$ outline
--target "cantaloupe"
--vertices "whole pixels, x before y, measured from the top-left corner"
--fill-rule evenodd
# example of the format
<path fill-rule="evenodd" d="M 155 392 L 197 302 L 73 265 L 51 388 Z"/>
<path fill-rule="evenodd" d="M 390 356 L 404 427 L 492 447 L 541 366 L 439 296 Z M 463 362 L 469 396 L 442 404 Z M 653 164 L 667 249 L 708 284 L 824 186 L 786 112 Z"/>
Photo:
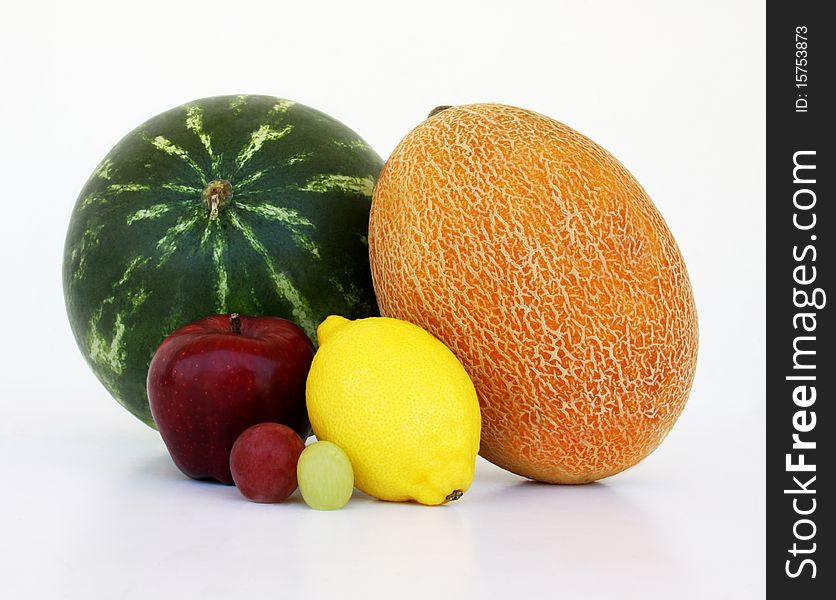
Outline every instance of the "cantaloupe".
<path fill-rule="evenodd" d="M 692 384 L 697 357 L 698 329 L 693 294 L 681 253 L 663 218 L 636 179 L 606 150 L 567 126 L 535 112 L 496 104 L 476 104 L 448 108 L 432 115 L 406 136 L 386 163 L 375 188 L 370 221 L 369 244 L 374 286 L 382 314 L 420 324 L 447 344 L 462 361 L 476 385 L 483 416 L 481 455 L 500 466 L 525 477 L 552 483 L 585 483 L 615 474 L 639 462 L 659 445 L 683 410 Z"/>

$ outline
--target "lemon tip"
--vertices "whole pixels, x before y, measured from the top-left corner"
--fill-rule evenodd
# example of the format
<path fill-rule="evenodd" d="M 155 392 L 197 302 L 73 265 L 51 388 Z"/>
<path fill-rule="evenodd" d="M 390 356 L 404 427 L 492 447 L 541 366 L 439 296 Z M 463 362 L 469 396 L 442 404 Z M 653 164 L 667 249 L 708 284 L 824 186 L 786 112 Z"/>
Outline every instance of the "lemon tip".
<path fill-rule="evenodd" d="M 338 330 L 342 328 L 350 322 L 349 320 L 341 316 L 335 315 L 330 315 L 317 327 L 317 337 L 319 345 L 321 345 Z"/>

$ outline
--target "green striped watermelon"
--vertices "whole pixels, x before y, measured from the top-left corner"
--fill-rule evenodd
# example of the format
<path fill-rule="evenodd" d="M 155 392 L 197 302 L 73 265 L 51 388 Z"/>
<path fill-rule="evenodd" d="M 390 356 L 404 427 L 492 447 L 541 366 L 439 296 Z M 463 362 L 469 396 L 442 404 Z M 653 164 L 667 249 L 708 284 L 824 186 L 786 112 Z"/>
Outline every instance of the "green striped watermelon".
<path fill-rule="evenodd" d="M 367 252 L 367 228 L 373 185 L 383 161 L 356 133 L 327 115 L 291 101 L 265 96 L 230 96 L 198 100 L 154 117 L 124 137 L 98 166 L 83 189 L 74 208 L 66 240 L 63 268 L 64 292 L 69 319 L 78 345 L 95 373 L 114 398 L 145 423 L 154 426 L 146 395 L 146 373 L 153 353 L 168 333 L 188 322 L 211 314 L 232 312 L 281 316 L 297 323 L 312 337 L 318 324 L 330 313 L 355 318 L 377 314 Z"/>

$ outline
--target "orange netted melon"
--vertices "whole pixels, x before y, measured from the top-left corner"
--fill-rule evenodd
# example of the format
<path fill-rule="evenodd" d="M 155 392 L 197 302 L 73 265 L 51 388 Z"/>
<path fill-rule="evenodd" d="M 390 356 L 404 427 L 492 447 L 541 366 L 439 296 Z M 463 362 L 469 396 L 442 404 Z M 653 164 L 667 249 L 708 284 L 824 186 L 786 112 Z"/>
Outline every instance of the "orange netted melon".
<path fill-rule="evenodd" d="M 473 104 L 436 111 L 403 139 L 387 161 L 374 190 L 369 233 L 369 247 L 374 286 L 382 314 L 417 323 L 445 342 L 464 364 L 475 383 L 483 414 L 481 453 L 487 460 L 525 477 L 552 483 L 584 483 L 615 474 L 639 462 L 660 444 L 684 408 L 695 371 L 698 335 L 693 295 L 683 258 L 664 220 L 636 179 L 608 152 L 575 130 L 535 112 L 496 104 Z"/>

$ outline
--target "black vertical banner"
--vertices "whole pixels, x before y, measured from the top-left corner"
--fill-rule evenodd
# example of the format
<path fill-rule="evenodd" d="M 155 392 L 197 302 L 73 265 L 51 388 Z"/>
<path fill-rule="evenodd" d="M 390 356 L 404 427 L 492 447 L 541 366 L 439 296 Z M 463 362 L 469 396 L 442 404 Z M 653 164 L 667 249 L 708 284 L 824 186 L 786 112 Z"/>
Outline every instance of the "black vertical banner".
<path fill-rule="evenodd" d="M 833 348 L 836 343 L 832 304 L 836 304 L 836 289 L 832 288 L 834 267 L 833 238 L 836 234 L 833 146 L 836 141 L 831 115 L 836 108 L 831 78 L 836 62 L 834 22 L 824 14 L 829 3 L 785 1 L 768 4 L 767 21 L 767 381 L 767 597 L 809 599 L 836 598 L 836 566 L 833 528 L 836 430 L 833 426 L 836 372 Z"/>

